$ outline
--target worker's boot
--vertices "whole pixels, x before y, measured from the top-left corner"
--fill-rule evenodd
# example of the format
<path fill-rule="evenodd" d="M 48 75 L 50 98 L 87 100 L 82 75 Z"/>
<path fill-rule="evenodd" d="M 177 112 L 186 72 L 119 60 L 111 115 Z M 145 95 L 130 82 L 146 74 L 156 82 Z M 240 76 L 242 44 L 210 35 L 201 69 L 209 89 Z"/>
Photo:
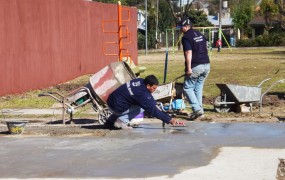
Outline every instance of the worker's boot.
<path fill-rule="evenodd" d="M 190 113 L 189 120 L 199 120 L 204 117 L 204 114 L 202 110 L 198 110 L 200 111 L 194 111 L 191 115 Z"/>
<path fill-rule="evenodd" d="M 117 119 L 114 125 L 115 127 L 123 129 L 132 129 L 132 127 L 130 126 L 128 126 L 128 124 L 124 122 L 119 119 Z"/>
<path fill-rule="evenodd" d="M 104 124 L 104 128 L 111 130 L 118 130 L 123 128 L 116 127 L 114 122 L 106 121 Z"/>

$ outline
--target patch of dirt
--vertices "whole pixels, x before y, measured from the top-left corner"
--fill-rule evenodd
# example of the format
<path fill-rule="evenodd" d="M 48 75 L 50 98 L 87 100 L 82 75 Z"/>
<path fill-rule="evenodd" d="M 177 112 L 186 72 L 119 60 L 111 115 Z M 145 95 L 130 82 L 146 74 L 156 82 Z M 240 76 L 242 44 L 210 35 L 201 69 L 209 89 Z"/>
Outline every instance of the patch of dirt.
<path fill-rule="evenodd" d="M 25 127 L 23 132 L 19 135 L 30 136 L 94 136 L 103 137 L 109 134 L 113 134 L 117 132 L 108 129 L 104 129 L 102 125 L 89 125 L 48 125 L 44 124 L 38 125 L 33 125 L 31 122 L 29 125 Z M 0 136 L 4 136 L 10 134 L 8 129 L 7 126 L 0 126 Z"/>
<path fill-rule="evenodd" d="M 253 112 L 248 112 L 246 113 L 242 112 L 236 113 L 238 112 L 219 113 L 215 112 L 213 108 L 205 109 L 205 117 L 194 121 L 219 122 L 224 122 L 228 123 L 235 122 L 247 122 L 264 123 L 268 123 L 285 122 L 285 105 L 284 94 L 268 94 L 263 99 L 262 113 L 259 113 L 259 104 L 253 104 Z M 62 120 L 53 121 L 41 119 L 29 119 L 29 125 L 26 126 L 24 131 L 21 135 L 32 136 L 94 136 L 103 137 L 112 134 L 118 133 L 118 131 L 106 129 L 95 120 L 91 118 L 92 119 L 75 119 L 71 122 L 67 120 L 66 125 L 63 125 Z M 175 116 L 178 120 L 186 122 L 189 121 L 188 116 L 189 112 L 183 113 L 176 113 Z M 0 136 L 5 136 L 9 134 L 8 128 L 3 121 L 0 125 Z M 144 123 L 158 122 L 158 119 L 149 118 L 145 117 Z M 204 98 L 204 103 L 209 104 L 214 101 L 212 99 Z"/>
<path fill-rule="evenodd" d="M 285 93 L 271 93 L 266 95 L 265 95 L 262 100 L 262 104 L 264 107 L 269 106 L 279 107 L 280 106 L 284 106 L 285 102 Z M 203 99 L 203 103 L 206 104 L 212 104 L 215 100 L 216 96 L 215 98 L 208 98 L 204 96 Z M 259 106 L 259 104 L 255 104 L 255 106 Z"/>
<path fill-rule="evenodd" d="M 280 162 L 279 163 L 277 171 L 276 179 L 279 180 L 285 180 L 285 159 L 279 159 Z"/>
<path fill-rule="evenodd" d="M 24 132 L 23 134 L 26 135 L 39 135 L 58 136 L 69 136 L 82 135 L 101 136 L 101 137 L 106 135 L 111 130 L 97 128 L 94 124 L 94 126 L 71 126 L 67 125 L 67 128 L 63 127 L 63 125 L 61 126 L 46 126 L 40 127 L 42 126 L 34 127 L 27 127 Z"/>
<path fill-rule="evenodd" d="M 207 117 L 205 120 L 208 121 L 222 122 L 226 121 L 235 122 L 284 122 L 285 118 L 285 102 L 284 93 L 271 93 L 269 94 L 264 96 L 262 100 L 262 107 L 260 112 L 260 104 L 258 103 L 253 103 L 253 112 L 240 112 L 239 105 L 234 105 L 233 112 L 231 111 L 227 113 L 220 113 L 214 112 L 214 109 L 205 109 Z M 211 98 L 203 97 L 203 103 L 206 104 L 213 104 L 215 100 L 215 98 Z M 248 104 L 244 105 L 249 108 Z M 208 111 L 209 113 L 206 112 Z"/>
<path fill-rule="evenodd" d="M 30 136 L 93 136 L 104 137 L 104 136 L 117 133 L 115 130 L 111 130 L 104 128 L 104 126 L 99 124 L 98 121 L 91 119 L 75 119 L 72 121 L 67 120 L 64 125 L 62 120 L 50 121 L 51 120 L 41 119 L 29 119 L 28 122 L 24 128 L 24 131 L 19 135 Z M 0 121 L 0 136 L 3 136 L 10 135 L 9 129 L 4 121 Z"/>

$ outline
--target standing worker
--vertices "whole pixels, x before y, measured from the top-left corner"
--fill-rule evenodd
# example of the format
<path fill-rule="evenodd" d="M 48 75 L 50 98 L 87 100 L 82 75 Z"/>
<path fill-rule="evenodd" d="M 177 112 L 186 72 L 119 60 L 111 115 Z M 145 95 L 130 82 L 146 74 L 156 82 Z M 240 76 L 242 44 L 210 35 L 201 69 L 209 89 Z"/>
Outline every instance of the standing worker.
<path fill-rule="evenodd" d="M 203 117 L 204 113 L 202 101 L 202 96 L 204 83 L 210 71 L 210 64 L 207 47 L 207 41 L 204 35 L 203 35 L 198 31 L 194 30 L 192 23 L 189 18 L 184 18 L 179 22 L 178 26 L 184 34 L 182 38 L 182 42 L 185 60 L 185 69 L 184 90 L 186 97 L 190 104 L 193 111 L 189 118 L 192 120 Z"/>
<path fill-rule="evenodd" d="M 174 125 L 179 124 L 175 118 L 172 118 L 167 114 L 163 112 L 156 106 L 156 102 L 153 97 L 151 93 L 155 91 L 159 83 L 157 79 L 154 75 L 149 75 L 144 79 L 140 78 L 134 79 L 122 85 L 110 94 L 107 100 L 108 107 L 112 113 L 107 120 L 104 127 L 111 129 L 124 128 L 128 128 L 129 121 L 145 110 L 155 117 L 159 119 L 168 124 Z"/>
<path fill-rule="evenodd" d="M 222 46 L 222 42 L 220 38 L 218 38 L 218 40 L 216 42 L 216 46 L 218 49 L 217 53 L 218 52 L 220 52 Z"/>

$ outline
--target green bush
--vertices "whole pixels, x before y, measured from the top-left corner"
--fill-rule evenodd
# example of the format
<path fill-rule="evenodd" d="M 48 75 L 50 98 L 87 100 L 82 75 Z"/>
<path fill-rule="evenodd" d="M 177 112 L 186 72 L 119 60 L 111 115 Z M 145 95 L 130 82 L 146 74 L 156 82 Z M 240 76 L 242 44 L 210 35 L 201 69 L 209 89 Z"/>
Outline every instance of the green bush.
<path fill-rule="evenodd" d="M 253 47 L 254 45 L 254 44 L 253 40 L 249 39 L 243 39 L 241 40 L 237 40 L 236 45 L 236 47 Z"/>
<path fill-rule="evenodd" d="M 262 35 L 255 38 L 254 40 L 250 39 L 237 40 L 236 46 L 239 47 L 260 47 L 277 46 L 284 46 L 285 44 L 285 32 L 276 32 L 266 35 Z"/>
<path fill-rule="evenodd" d="M 138 31 L 137 36 L 138 37 L 137 41 L 138 45 L 138 49 L 144 49 L 145 47 L 145 35 L 144 35 Z"/>
<path fill-rule="evenodd" d="M 155 31 L 148 31 L 148 49 L 154 49 L 156 44 L 155 33 Z M 137 33 L 138 35 L 138 42 L 137 40 L 138 45 L 138 49 L 145 49 L 145 35 L 139 32 Z"/>

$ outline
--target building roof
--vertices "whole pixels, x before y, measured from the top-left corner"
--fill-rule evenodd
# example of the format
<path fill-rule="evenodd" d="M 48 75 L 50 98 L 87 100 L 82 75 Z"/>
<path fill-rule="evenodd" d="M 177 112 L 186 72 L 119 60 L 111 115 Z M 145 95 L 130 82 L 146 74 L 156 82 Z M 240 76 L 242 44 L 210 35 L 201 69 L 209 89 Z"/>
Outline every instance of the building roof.
<path fill-rule="evenodd" d="M 249 24 L 252 25 L 264 25 L 265 23 L 264 17 L 262 16 L 255 16 L 250 22 Z"/>
<path fill-rule="evenodd" d="M 219 21 L 217 16 L 214 16 L 211 15 L 207 16 L 209 21 L 215 26 L 219 26 Z M 221 21 L 222 25 L 223 26 L 233 26 L 232 18 L 227 18 L 223 19 L 222 17 L 222 23 Z"/>
<path fill-rule="evenodd" d="M 265 26 L 265 20 L 263 16 L 256 16 L 250 21 L 249 25 L 252 26 Z M 271 23 L 273 24 L 271 25 L 275 25 L 278 24 L 278 20 L 277 18 L 273 18 Z"/>

